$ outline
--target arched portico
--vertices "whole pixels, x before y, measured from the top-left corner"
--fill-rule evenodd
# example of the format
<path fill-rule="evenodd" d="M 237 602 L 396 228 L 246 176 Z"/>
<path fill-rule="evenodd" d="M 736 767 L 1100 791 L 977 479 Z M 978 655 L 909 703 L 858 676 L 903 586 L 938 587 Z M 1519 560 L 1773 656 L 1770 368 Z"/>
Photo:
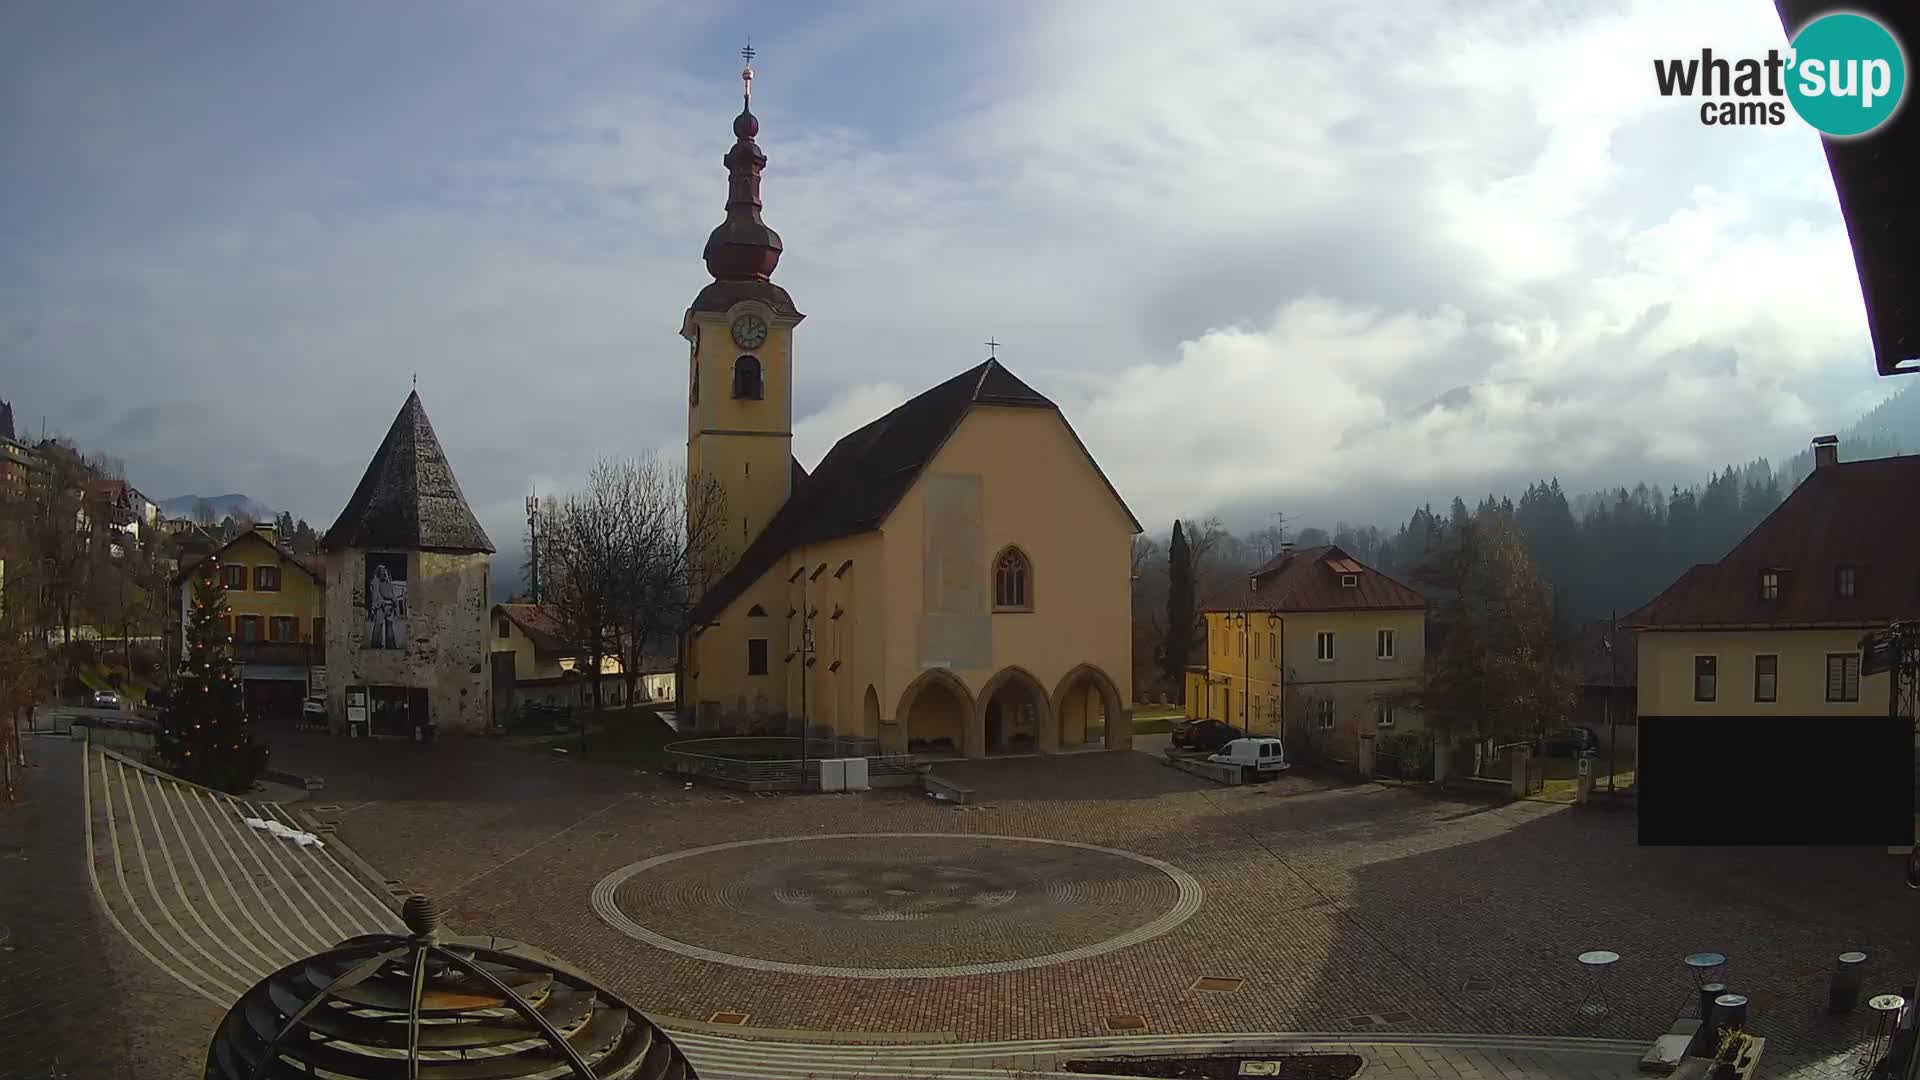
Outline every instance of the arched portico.
<path fill-rule="evenodd" d="M 879 739 L 883 737 L 878 693 L 873 685 L 869 684 L 865 691 L 862 704 L 861 725 L 859 733 L 863 738 Z"/>
<path fill-rule="evenodd" d="M 946 669 L 934 668 L 922 672 L 903 692 L 896 712 L 901 750 L 930 753 L 962 753 L 977 757 L 969 748 L 976 710 L 973 696 L 963 681 Z"/>
<path fill-rule="evenodd" d="M 1116 685 L 1102 669 L 1090 664 L 1082 664 L 1067 672 L 1058 683 L 1051 698 L 1053 713 L 1057 720 L 1057 745 L 1059 749 L 1071 749 L 1092 744 L 1102 744 L 1108 749 L 1125 749 L 1131 746 L 1131 716 Z"/>
<path fill-rule="evenodd" d="M 1043 686 L 1030 672 L 1018 667 L 1007 667 L 995 674 L 984 686 L 977 700 L 974 724 L 969 731 L 968 758 L 996 754 L 1054 750 L 1056 729 L 1050 702 Z"/>

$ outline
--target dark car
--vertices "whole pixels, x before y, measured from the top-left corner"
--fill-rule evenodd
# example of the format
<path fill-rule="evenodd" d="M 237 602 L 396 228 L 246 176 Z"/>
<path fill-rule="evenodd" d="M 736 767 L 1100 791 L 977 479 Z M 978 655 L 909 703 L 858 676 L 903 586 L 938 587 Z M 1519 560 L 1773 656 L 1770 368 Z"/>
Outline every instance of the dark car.
<path fill-rule="evenodd" d="M 1538 740 L 1539 753 L 1548 757 L 1573 757 L 1584 751 L 1597 750 L 1599 742 L 1597 734 L 1588 728 L 1574 727 L 1549 732 Z"/>
<path fill-rule="evenodd" d="M 1196 720 L 1181 723 L 1173 729 L 1171 740 L 1172 746 L 1178 749 L 1213 752 L 1232 740 L 1243 736 L 1243 731 L 1220 720 Z"/>

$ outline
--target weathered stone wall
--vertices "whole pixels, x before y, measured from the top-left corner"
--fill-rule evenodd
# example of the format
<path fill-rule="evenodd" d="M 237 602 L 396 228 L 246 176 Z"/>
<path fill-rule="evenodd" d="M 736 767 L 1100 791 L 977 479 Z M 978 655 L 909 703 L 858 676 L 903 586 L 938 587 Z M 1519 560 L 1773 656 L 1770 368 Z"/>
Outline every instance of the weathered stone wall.
<path fill-rule="evenodd" d="M 369 649 L 365 602 L 365 550 L 349 549 L 329 553 L 326 598 L 329 715 L 336 730 L 345 731 L 347 687 L 372 685 L 427 687 L 431 718 L 440 734 L 483 733 L 490 717 L 488 558 L 485 554 L 408 553 L 408 635 L 404 649 Z"/>

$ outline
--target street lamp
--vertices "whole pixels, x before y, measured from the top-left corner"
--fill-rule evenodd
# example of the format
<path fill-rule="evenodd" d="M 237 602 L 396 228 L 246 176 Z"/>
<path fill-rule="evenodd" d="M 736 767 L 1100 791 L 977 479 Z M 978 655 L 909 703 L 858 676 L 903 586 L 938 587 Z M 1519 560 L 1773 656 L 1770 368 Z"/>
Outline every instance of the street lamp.
<path fill-rule="evenodd" d="M 1609 769 L 1607 790 L 1609 795 L 1615 794 L 1615 777 L 1617 761 L 1617 734 L 1614 718 L 1617 676 L 1617 655 L 1615 649 L 1615 636 L 1617 632 L 1617 610 L 1611 614 L 1608 636 L 1601 641 L 1609 659 L 1608 695 L 1605 704 L 1605 716 L 1609 731 Z"/>

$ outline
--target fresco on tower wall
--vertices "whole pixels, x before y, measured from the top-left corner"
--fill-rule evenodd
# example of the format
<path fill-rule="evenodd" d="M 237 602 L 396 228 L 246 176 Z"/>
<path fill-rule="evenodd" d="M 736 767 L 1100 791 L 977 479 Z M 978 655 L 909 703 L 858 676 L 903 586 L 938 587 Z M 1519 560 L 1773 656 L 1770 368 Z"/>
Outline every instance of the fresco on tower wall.
<path fill-rule="evenodd" d="M 408 638 L 408 557 L 404 554 L 370 554 L 366 555 L 366 579 L 365 588 L 367 627 L 367 648 L 372 649 L 404 649 Z"/>

